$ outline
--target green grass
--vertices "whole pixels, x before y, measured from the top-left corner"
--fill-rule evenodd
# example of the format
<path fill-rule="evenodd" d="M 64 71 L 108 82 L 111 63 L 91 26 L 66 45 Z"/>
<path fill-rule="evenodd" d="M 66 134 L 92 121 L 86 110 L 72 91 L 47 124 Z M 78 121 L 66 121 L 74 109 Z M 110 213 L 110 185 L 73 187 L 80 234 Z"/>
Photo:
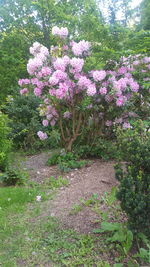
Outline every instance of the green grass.
<path fill-rule="evenodd" d="M 50 188 L 54 190 L 55 189 L 57 189 L 64 186 L 68 186 L 68 182 L 69 183 L 67 179 L 63 178 L 60 176 L 57 178 L 56 178 L 52 176 L 51 177 L 45 180 L 45 185 L 49 186 Z"/>
<path fill-rule="evenodd" d="M 51 177 L 45 185 L 32 185 L 32 187 L 6 187 L 0 188 L 0 266 L 5 267 L 18 267 L 23 265 L 29 267 L 36 266 L 68 266 L 72 267 L 77 266 L 82 266 L 115 267 L 125 266 L 123 265 L 113 265 L 112 261 L 120 262 L 119 253 L 116 249 L 116 245 L 108 242 L 106 239 L 108 238 L 108 234 L 80 234 L 71 229 L 64 228 L 51 214 L 51 208 L 52 202 L 48 200 L 53 198 L 57 188 L 66 185 L 66 180 L 63 180 L 60 176 L 57 180 Z M 80 207 L 99 210 L 100 208 L 101 199 L 98 200 L 97 194 L 93 194 L 92 197 L 87 200 L 81 199 L 81 205 L 74 205 L 74 211 L 75 213 L 79 212 Z M 112 201 L 113 189 L 111 194 L 106 196 L 103 201 L 112 205 L 111 211 L 114 213 L 114 201 Z M 38 202 L 35 197 L 40 194 L 42 200 Z M 135 267 L 140 266 L 132 262 L 130 266 Z M 112 255 L 116 255 L 116 250 L 118 254 L 115 260 Z M 103 216 L 100 213 L 101 221 Z M 111 257 L 111 264 L 108 263 Z M 116 217 L 120 216 L 117 212 Z"/>
<path fill-rule="evenodd" d="M 0 251 L 0 266 L 9 267 L 16 267 L 23 263 L 26 266 L 33 266 L 40 263 L 42 267 L 47 264 L 55 264 L 52 266 L 62 266 L 63 263 L 66 266 L 77 266 L 81 264 L 85 264 L 85 266 L 91 266 L 96 261 L 98 265 L 96 266 L 104 266 L 99 256 L 96 256 L 95 247 L 94 243 L 96 242 L 95 236 L 81 235 L 70 229 L 64 230 L 60 225 L 52 216 L 42 215 L 46 206 L 47 195 L 45 191 L 43 191 L 37 187 L 32 188 L 20 187 L 10 187 L 4 188 L 4 187 L 0 189 L 0 238 L 1 242 Z M 36 196 L 41 194 L 43 201 L 39 202 L 36 201 Z M 97 242 L 99 248 L 100 242 Z"/>

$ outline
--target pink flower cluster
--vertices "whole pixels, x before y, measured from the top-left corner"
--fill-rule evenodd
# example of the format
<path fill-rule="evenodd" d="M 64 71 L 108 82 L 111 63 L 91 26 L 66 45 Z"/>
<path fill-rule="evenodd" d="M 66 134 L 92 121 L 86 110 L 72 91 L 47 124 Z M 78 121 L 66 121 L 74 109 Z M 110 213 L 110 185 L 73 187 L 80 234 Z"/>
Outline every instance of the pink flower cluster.
<path fill-rule="evenodd" d="M 36 41 L 30 49 L 30 53 L 35 57 L 30 59 L 29 60 L 27 66 L 27 70 L 30 75 L 34 75 L 39 69 L 40 68 L 42 68 L 44 63 L 49 55 L 49 53 L 48 49 L 44 46 L 40 44 L 37 42 Z"/>
<path fill-rule="evenodd" d="M 19 79 L 18 81 L 18 85 L 21 86 L 30 84 L 30 79 Z"/>
<path fill-rule="evenodd" d="M 20 90 L 20 94 L 23 95 L 27 94 L 28 93 L 28 89 L 26 88 L 24 88 Z"/>
<path fill-rule="evenodd" d="M 41 131 L 38 131 L 37 134 L 40 139 L 40 140 L 44 140 L 48 138 L 47 134 Z"/>
<path fill-rule="evenodd" d="M 89 51 L 91 45 L 90 44 L 88 41 L 83 40 L 78 43 L 74 42 L 73 41 L 72 50 L 73 54 L 76 56 L 81 56 L 85 53 Z"/>
<path fill-rule="evenodd" d="M 60 38 L 64 38 L 68 36 L 68 29 L 66 27 L 62 27 L 60 28 L 56 26 L 55 25 L 52 29 L 52 34 L 56 36 L 59 36 Z"/>
<path fill-rule="evenodd" d="M 94 81 L 98 82 L 104 80 L 106 76 L 106 71 L 102 70 L 98 71 L 94 71 L 93 73 L 93 77 Z"/>
<path fill-rule="evenodd" d="M 140 85 L 134 78 L 134 74 L 131 72 L 138 69 L 142 63 L 143 68 L 142 75 L 144 76 L 145 82 L 148 81 L 147 74 L 150 68 L 150 57 L 132 56 L 126 57 L 122 57 L 119 63 L 116 63 L 116 67 L 115 70 L 94 70 L 84 74 L 84 65 L 86 61 L 84 61 L 83 57 L 87 56 L 90 49 L 90 43 L 84 40 L 78 42 L 65 43 L 65 39 L 68 35 L 68 29 L 63 27 L 59 28 L 56 26 L 52 28 L 52 34 L 63 39 L 63 40 L 58 39 L 62 44 L 62 48 L 59 52 L 59 47 L 53 47 L 50 51 L 36 41 L 30 49 L 30 53 L 34 56 L 29 60 L 27 66 L 28 73 L 32 76 L 31 79 L 21 79 L 17 82 L 21 87 L 20 94 L 27 94 L 29 90 L 33 90 L 34 94 L 42 99 L 44 103 L 40 105 L 40 115 L 44 117 L 42 124 L 46 127 L 49 125 L 54 126 L 59 119 L 59 117 L 66 119 L 71 119 L 72 115 L 70 107 L 74 105 L 75 101 L 82 102 L 87 95 L 91 102 L 87 104 L 87 110 L 92 118 L 92 114 L 93 108 L 97 107 L 99 120 L 104 119 L 104 105 L 106 112 L 109 110 L 115 109 L 117 115 L 113 118 L 106 116 L 108 118 L 105 122 L 106 127 L 110 127 L 113 125 L 121 124 L 125 129 L 130 127 L 128 122 L 128 118 L 121 116 L 126 105 L 133 95 L 137 95 L 141 89 Z M 47 134 L 40 131 L 37 134 L 41 140 L 47 139 Z M 59 57 L 56 57 L 58 51 Z"/>
<path fill-rule="evenodd" d="M 64 112 L 63 116 L 65 119 L 69 119 L 71 117 L 71 113 L 69 111 L 65 111 L 67 112 Z"/>

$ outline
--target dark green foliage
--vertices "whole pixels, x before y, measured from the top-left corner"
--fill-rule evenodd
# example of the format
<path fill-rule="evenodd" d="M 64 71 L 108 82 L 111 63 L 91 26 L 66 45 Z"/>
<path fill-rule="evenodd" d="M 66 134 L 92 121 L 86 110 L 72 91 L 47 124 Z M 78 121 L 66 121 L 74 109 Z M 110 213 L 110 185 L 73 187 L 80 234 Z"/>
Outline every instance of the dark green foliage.
<path fill-rule="evenodd" d="M 1 90 L 0 97 L 0 103 L 2 103 L 5 99 L 7 95 L 7 94 L 11 94 L 13 89 L 16 88 L 17 83 L 18 79 L 27 75 L 26 66 L 29 55 L 28 48 L 30 44 L 29 44 L 27 39 L 24 33 L 16 30 L 12 30 L 11 32 L 7 33 L 0 33 L 0 86 Z"/>
<path fill-rule="evenodd" d="M 146 128 L 144 127 L 142 122 L 138 122 L 133 129 L 126 130 L 122 132 L 119 130 L 118 135 L 119 148 L 123 151 L 122 152 L 123 159 L 127 161 L 125 170 L 119 165 L 116 166 L 116 177 L 120 182 L 119 191 L 118 189 L 117 197 L 121 202 L 121 207 L 126 213 L 128 217 L 128 222 L 130 227 L 135 233 L 142 232 L 150 236 L 150 182 L 150 135 Z"/>
<path fill-rule="evenodd" d="M 75 150 L 79 157 L 86 158 L 92 158 L 90 157 L 100 158 L 104 160 L 115 159 L 118 157 L 118 152 L 117 147 L 115 143 L 115 142 L 108 140 L 100 138 L 98 138 L 93 144 L 89 145 L 82 145 L 80 146 Z"/>
<path fill-rule="evenodd" d="M 53 153 L 52 156 L 48 159 L 47 163 L 50 167 L 52 165 L 56 165 L 62 162 L 75 161 L 77 160 L 77 156 L 71 152 L 65 153 L 67 152 L 62 151 L 61 153 Z"/>
<path fill-rule="evenodd" d="M 125 45 L 125 49 L 127 50 L 127 53 L 140 54 L 141 52 L 141 54 L 145 53 L 150 54 L 150 45 L 149 47 L 150 39 L 150 31 L 147 31 L 141 30 L 139 31 L 130 31 L 128 35 L 128 38 L 126 38 L 126 41 L 124 45 Z"/>
<path fill-rule="evenodd" d="M 22 96 L 18 94 L 14 99 L 13 97 L 12 101 L 9 97 L 8 102 L 7 102 L 3 109 L 8 115 L 11 119 L 10 126 L 12 130 L 10 135 L 13 140 L 14 144 L 16 148 L 22 148 L 26 150 L 29 149 L 38 149 L 43 146 L 43 142 L 41 142 L 37 135 L 37 132 L 42 129 L 41 120 L 39 113 L 37 109 L 39 105 L 39 98 L 38 98 L 34 96 Z"/>
<path fill-rule="evenodd" d="M 84 160 L 78 160 L 80 161 L 75 160 L 71 160 L 67 161 L 66 162 L 62 160 L 61 162 L 61 159 L 58 165 L 59 169 L 63 172 L 68 172 L 72 170 L 72 169 L 81 168 L 89 164 L 88 163 L 88 162 Z"/>
<path fill-rule="evenodd" d="M 48 159 L 47 164 L 49 166 L 57 165 L 58 161 L 60 156 L 59 153 L 53 153 L 51 157 Z"/>
<path fill-rule="evenodd" d="M 9 153 L 11 149 L 12 142 L 11 141 L 8 137 L 9 134 L 11 130 L 8 126 L 9 120 L 7 116 L 0 112 L 0 170 L 4 170 L 8 162 L 9 154 Z"/>
<path fill-rule="evenodd" d="M 67 153 L 63 152 L 61 154 L 57 153 L 55 153 L 48 159 L 47 164 L 47 165 L 51 166 L 52 165 L 58 165 L 58 168 L 63 172 L 68 172 L 72 170 L 73 169 L 80 168 L 88 164 L 88 162 L 84 160 L 79 160 L 77 155 L 70 152 Z"/>
<path fill-rule="evenodd" d="M 17 169 L 15 169 L 11 166 L 10 166 L 6 168 L 5 172 L 0 174 L 0 182 L 1 182 L 5 185 L 9 186 L 13 186 L 17 184 L 23 184 L 25 180 L 25 178 L 26 178 L 24 173 L 23 173 Z"/>
<path fill-rule="evenodd" d="M 150 30 L 150 1 L 148 0 L 143 0 L 141 4 L 141 19 L 140 23 L 142 28 L 145 30 Z"/>

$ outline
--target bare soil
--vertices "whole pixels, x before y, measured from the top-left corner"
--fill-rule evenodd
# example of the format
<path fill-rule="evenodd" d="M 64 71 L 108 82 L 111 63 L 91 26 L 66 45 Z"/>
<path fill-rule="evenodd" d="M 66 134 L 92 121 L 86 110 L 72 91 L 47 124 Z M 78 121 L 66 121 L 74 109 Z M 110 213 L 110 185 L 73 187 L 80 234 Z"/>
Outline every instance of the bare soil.
<path fill-rule="evenodd" d="M 88 200 L 93 194 L 97 194 L 99 199 L 106 192 L 110 191 L 113 186 L 117 186 L 118 182 L 115 178 L 113 166 L 115 162 L 111 161 L 107 162 L 97 159 L 92 161 L 90 166 L 81 168 L 82 169 L 76 169 L 66 174 L 62 174 L 57 168 L 57 166 L 50 167 L 46 166 L 47 159 L 50 157 L 50 153 L 42 153 L 42 154 L 29 157 L 24 161 L 23 165 L 29 172 L 31 180 L 40 184 L 44 183 L 45 179 L 53 175 L 57 180 L 57 177 L 61 175 L 69 180 L 69 184 L 68 187 L 63 187 L 59 189 L 55 199 L 43 203 L 44 207 L 44 211 L 42 216 L 53 216 L 59 219 L 63 224 L 66 227 L 72 228 L 77 231 L 83 233 L 90 233 L 96 224 L 97 223 L 98 215 L 86 206 L 75 214 L 71 214 L 71 211 L 74 206 L 81 203 L 81 199 Z"/>

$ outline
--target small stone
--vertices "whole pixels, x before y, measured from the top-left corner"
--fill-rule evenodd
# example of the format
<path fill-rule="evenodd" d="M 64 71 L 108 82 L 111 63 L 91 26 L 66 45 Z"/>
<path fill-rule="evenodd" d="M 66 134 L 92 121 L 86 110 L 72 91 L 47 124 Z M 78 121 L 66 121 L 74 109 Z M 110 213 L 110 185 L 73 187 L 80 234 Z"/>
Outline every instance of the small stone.
<path fill-rule="evenodd" d="M 55 215 L 55 213 L 51 213 L 51 217 L 54 217 Z"/>

